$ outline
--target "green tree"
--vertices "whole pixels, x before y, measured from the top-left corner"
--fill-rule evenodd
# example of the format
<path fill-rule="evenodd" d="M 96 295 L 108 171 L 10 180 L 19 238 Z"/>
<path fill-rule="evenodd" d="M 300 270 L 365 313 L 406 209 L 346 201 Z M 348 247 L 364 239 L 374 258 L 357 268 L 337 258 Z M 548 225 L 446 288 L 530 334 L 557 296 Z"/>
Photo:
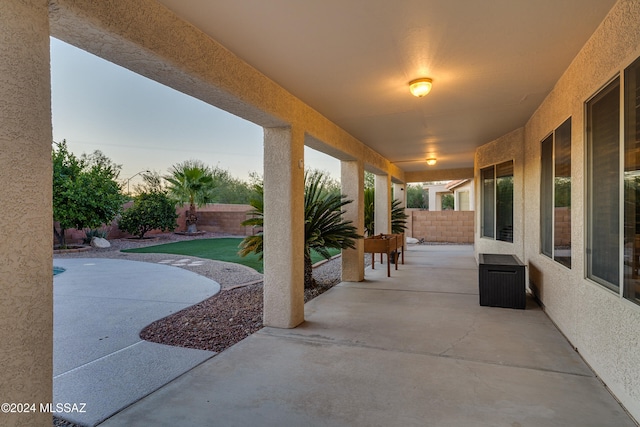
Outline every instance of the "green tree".
<path fill-rule="evenodd" d="M 53 221 L 59 223 L 59 230 L 54 227 L 54 232 L 61 247 L 66 247 L 65 230 L 70 228 L 83 229 L 93 229 L 112 221 L 121 211 L 124 198 L 117 180 L 121 167 L 113 162 L 101 152 L 97 150 L 90 155 L 83 155 L 79 158 L 69 151 L 65 139 L 60 143 L 55 143 L 52 152 L 53 174 Z"/>
<path fill-rule="evenodd" d="M 158 172 L 154 170 L 155 171 L 148 171 L 142 174 L 143 182 L 134 186 L 134 190 L 135 194 L 147 193 L 154 192 L 161 192 L 167 194 L 168 189 L 162 176 Z"/>
<path fill-rule="evenodd" d="M 215 188 L 213 198 L 216 203 L 239 204 L 246 204 L 250 203 L 250 200 L 255 197 L 255 190 L 252 185 L 240 179 L 233 177 L 228 171 L 216 166 L 212 171 L 215 184 Z"/>
<path fill-rule="evenodd" d="M 264 188 L 262 180 L 255 180 L 253 186 L 256 195 L 250 200 L 250 204 L 254 209 L 247 214 L 251 217 L 241 223 L 244 226 L 250 226 L 258 229 L 258 232 L 250 236 L 245 237 L 241 243 L 239 253 L 242 257 L 252 253 L 258 254 L 261 261 L 263 257 L 263 231 L 262 231 L 264 224 Z"/>
<path fill-rule="evenodd" d="M 453 210 L 454 208 L 454 196 L 451 194 L 444 194 L 442 197 L 442 210 Z"/>
<path fill-rule="evenodd" d="M 426 195 L 421 184 L 415 184 L 406 186 L 407 206 L 409 208 L 413 208 L 426 209 L 427 205 L 425 197 Z"/>
<path fill-rule="evenodd" d="M 214 195 L 215 183 L 212 169 L 199 160 L 188 160 L 172 166 L 169 170 L 170 174 L 163 177 L 169 184 L 168 188 L 170 197 L 178 204 L 189 203 L 189 209 L 186 213 L 186 221 L 189 232 L 197 232 L 196 226 L 197 218 L 196 206 L 201 207 L 208 203 L 215 201 Z"/>
<path fill-rule="evenodd" d="M 175 209 L 175 204 L 164 192 L 144 192 L 139 194 L 135 197 L 133 206 L 124 211 L 119 222 L 119 228 L 141 239 L 142 239 L 146 233 L 157 228 L 164 231 L 173 231 L 177 226 L 176 220 L 178 216 Z"/>
<path fill-rule="evenodd" d="M 357 233 L 356 227 L 349 221 L 342 220 L 343 207 L 352 202 L 343 195 L 335 192 L 327 185 L 327 178 L 322 171 L 307 172 L 305 174 L 305 196 L 304 200 L 305 212 L 305 233 L 304 256 L 305 288 L 311 288 L 316 285 L 312 273 L 311 250 L 314 250 L 327 259 L 331 256 L 327 249 L 333 248 L 338 249 L 355 248 L 355 239 L 362 238 Z M 244 239 L 240 246 L 239 255 L 244 256 L 250 253 L 263 253 L 263 237 L 261 233 Z M 244 222 L 243 225 L 264 226 L 264 213 L 262 201 L 255 200 L 251 202 L 255 209 L 250 213 L 253 217 Z"/>

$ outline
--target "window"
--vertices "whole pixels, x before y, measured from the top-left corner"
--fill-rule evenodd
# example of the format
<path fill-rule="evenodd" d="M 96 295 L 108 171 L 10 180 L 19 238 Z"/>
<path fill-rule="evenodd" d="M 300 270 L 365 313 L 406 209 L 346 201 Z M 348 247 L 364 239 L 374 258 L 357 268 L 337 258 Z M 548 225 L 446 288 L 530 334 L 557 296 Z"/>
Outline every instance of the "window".
<path fill-rule="evenodd" d="M 482 217 L 481 236 L 508 242 L 513 242 L 513 161 L 509 161 L 497 165 L 482 169 L 481 174 L 482 206 Z"/>
<path fill-rule="evenodd" d="M 589 278 L 617 292 L 620 284 L 620 199 L 619 194 L 620 166 L 620 80 L 617 78 L 604 89 L 589 101 L 586 106 L 587 122 L 587 163 L 588 182 L 587 211 L 589 236 L 587 242 L 587 273 Z"/>
<path fill-rule="evenodd" d="M 624 95 L 625 102 L 624 113 L 625 136 L 624 143 L 624 250 L 625 256 L 624 273 L 623 296 L 640 305 L 640 58 L 625 70 L 624 79 L 625 90 Z"/>
<path fill-rule="evenodd" d="M 588 180 L 587 219 L 588 234 L 587 247 L 587 272 L 589 278 L 618 293 L 623 297 L 640 305 L 640 59 L 625 69 L 623 78 L 618 77 L 586 103 Z"/>
<path fill-rule="evenodd" d="M 481 236 L 484 237 L 494 238 L 495 236 L 494 230 L 495 214 L 495 190 L 494 167 L 481 169 L 482 195 L 482 223 Z"/>
<path fill-rule="evenodd" d="M 541 187 L 541 252 L 571 269 L 571 119 L 568 119 L 542 142 Z"/>

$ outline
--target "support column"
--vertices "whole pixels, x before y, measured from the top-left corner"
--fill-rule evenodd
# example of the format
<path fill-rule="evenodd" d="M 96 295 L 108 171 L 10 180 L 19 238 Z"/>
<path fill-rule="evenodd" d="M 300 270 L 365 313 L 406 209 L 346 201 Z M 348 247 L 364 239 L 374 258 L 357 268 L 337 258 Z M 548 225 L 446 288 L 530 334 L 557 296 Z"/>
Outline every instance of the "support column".
<path fill-rule="evenodd" d="M 390 233 L 391 229 L 391 211 L 390 207 L 391 193 L 391 180 L 389 175 L 375 175 L 375 217 L 374 222 L 375 234 L 385 233 L 386 234 Z"/>
<path fill-rule="evenodd" d="M 294 128 L 265 128 L 264 133 L 264 316 L 263 325 L 281 328 L 293 328 L 304 321 L 304 136 L 304 131 Z"/>
<path fill-rule="evenodd" d="M 441 199 L 439 195 L 434 187 L 429 188 L 429 206 L 428 210 L 431 211 L 440 211 L 441 209 Z"/>
<path fill-rule="evenodd" d="M 405 206 L 406 208 L 406 197 L 405 184 L 398 183 L 394 183 L 392 184 L 393 192 L 393 198 L 400 201 L 400 206 L 404 208 Z"/>
<path fill-rule="evenodd" d="M 344 219 L 349 220 L 356 226 L 358 234 L 364 235 L 364 163 L 360 160 L 353 161 L 341 161 L 341 181 L 342 193 L 353 202 L 345 206 L 345 210 Z M 342 281 L 358 282 L 364 280 L 364 242 L 361 238 L 356 241 L 356 249 L 346 249 L 342 250 Z"/>
<path fill-rule="evenodd" d="M 3 187 L 0 193 L 0 234 L 4 242 L 0 247 L 0 328 L 2 335 L 0 342 L 0 386 L 2 402 L 29 403 L 52 402 L 53 316 L 52 280 L 52 174 L 51 151 L 52 134 L 48 0 L 9 0 L 0 2 L 0 179 Z M 7 426 L 18 425 L 51 426 L 51 413 L 35 411 L 28 413 L 0 413 L 0 425 Z"/>

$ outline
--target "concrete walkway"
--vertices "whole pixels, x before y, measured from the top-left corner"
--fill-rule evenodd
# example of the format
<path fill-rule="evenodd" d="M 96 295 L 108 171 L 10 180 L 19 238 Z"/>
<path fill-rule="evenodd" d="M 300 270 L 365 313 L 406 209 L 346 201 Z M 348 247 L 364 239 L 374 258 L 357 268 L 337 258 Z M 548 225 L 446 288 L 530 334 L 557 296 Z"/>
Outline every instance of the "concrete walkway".
<path fill-rule="evenodd" d="M 54 278 L 54 403 L 84 404 L 84 412 L 58 413 L 61 418 L 82 425 L 93 426 L 162 386 L 216 354 L 212 352 L 168 346 L 142 341 L 138 333 L 150 323 L 214 295 L 220 288 L 218 283 L 184 269 L 158 264 L 108 259 L 77 258 L 73 259 L 55 259 L 54 264 L 67 270 Z"/>
<path fill-rule="evenodd" d="M 106 421 L 101 426 L 489 426 L 577 426 L 618 427 L 635 425 L 539 308 L 530 300 L 526 310 L 480 307 L 478 301 L 477 269 L 471 247 L 449 246 L 412 246 L 407 253 L 406 264 L 386 278 L 386 269 L 366 270 L 366 282 L 341 284 L 306 305 L 306 323 L 293 330 L 266 328 L 204 363 Z"/>

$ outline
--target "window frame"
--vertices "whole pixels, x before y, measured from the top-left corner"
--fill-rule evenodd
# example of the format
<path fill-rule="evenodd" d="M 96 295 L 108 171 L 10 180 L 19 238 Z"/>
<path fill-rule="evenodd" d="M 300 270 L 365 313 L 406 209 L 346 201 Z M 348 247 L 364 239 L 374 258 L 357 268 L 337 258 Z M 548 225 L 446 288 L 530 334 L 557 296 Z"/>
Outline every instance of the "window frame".
<path fill-rule="evenodd" d="M 570 269 L 572 268 L 572 261 L 573 255 L 571 241 L 572 226 L 571 219 L 571 185 L 572 181 L 571 168 L 572 122 L 571 115 L 540 141 L 541 152 L 540 197 L 540 244 L 539 253 Z M 569 195 L 568 206 L 558 206 L 558 169 L 562 166 L 558 163 L 560 159 L 558 155 L 559 151 L 568 147 L 568 164 L 564 166 L 569 168 Z M 562 257 L 558 255 L 557 233 L 559 222 L 556 214 L 559 207 L 569 207 L 569 257 Z M 568 132 L 568 139 L 564 140 L 564 132 Z M 569 146 L 564 146 L 567 142 Z"/>
<path fill-rule="evenodd" d="M 480 169 L 481 203 L 480 237 L 492 240 L 505 242 L 513 244 L 514 196 L 513 188 L 515 163 L 513 159 L 487 166 Z M 511 227 L 510 240 L 501 238 L 498 228 L 499 204 L 498 196 L 499 182 L 499 178 L 511 178 L 511 184 L 510 217 Z M 488 203 L 487 185 L 484 183 L 490 179 L 494 182 L 491 188 L 491 203 Z M 492 235 L 487 235 L 486 226 L 490 223 L 486 220 L 489 212 L 491 216 Z M 498 171 L 505 167 L 510 168 L 510 175 L 502 175 L 498 176 Z"/>
<path fill-rule="evenodd" d="M 594 94 L 584 102 L 585 161 L 586 187 L 585 214 L 586 218 L 585 261 L 585 275 L 587 279 L 617 294 L 622 297 L 622 275 L 624 259 L 623 254 L 623 212 L 620 205 L 623 200 L 622 173 L 624 160 L 620 155 L 623 145 L 623 139 L 621 110 L 623 99 L 623 80 L 620 74 L 617 74 L 611 79 Z M 593 271 L 593 260 L 594 234 L 593 230 L 594 226 L 593 209 L 595 196 L 591 190 L 594 186 L 593 167 L 593 138 L 592 109 L 593 105 L 618 89 L 618 142 L 617 146 L 618 164 L 617 171 L 618 195 L 617 206 L 608 204 L 617 210 L 617 251 L 606 251 L 610 254 L 616 254 L 617 275 L 616 282 L 611 282 L 604 278 L 596 275 Z"/>

